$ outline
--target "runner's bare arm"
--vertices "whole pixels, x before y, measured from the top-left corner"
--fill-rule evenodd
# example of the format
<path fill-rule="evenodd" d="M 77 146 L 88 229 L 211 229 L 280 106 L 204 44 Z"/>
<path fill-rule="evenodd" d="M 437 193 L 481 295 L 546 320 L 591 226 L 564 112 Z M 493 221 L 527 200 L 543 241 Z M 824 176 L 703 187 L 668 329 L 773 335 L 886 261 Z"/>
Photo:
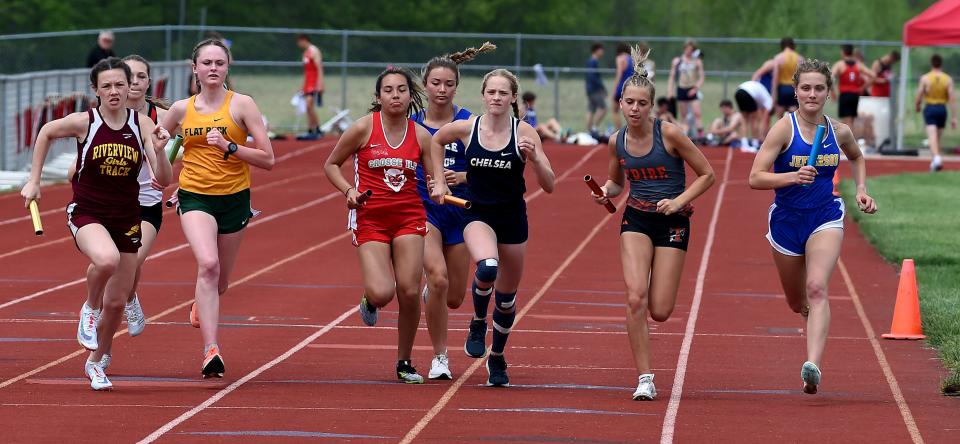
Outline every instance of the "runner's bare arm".
<path fill-rule="evenodd" d="M 343 133 L 333 150 L 324 163 L 324 171 L 331 184 L 346 196 L 349 205 L 357 206 L 357 200 L 359 193 L 351 183 L 346 180 L 341 171 L 341 166 L 348 158 L 356 153 L 364 142 L 369 139 L 372 128 L 370 114 L 360 118 Z"/>
<path fill-rule="evenodd" d="M 552 193 L 555 188 L 555 174 L 542 146 L 542 142 L 536 130 L 531 126 L 525 122 L 520 122 L 518 130 L 518 147 L 525 156 L 528 163 L 532 163 L 537 177 L 538 183 L 543 190 L 548 193 Z"/>
<path fill-rule="evenodd" d="M 458 141 L 462 141 L 469 138 L 475 116 L 467 120 L 459 120 L 445 124 L 434 134 L 431 140 L 430 147 L 434 171 L 442 171 L 444 154 L 444 146 Z M 435 185 L 431 191 L 431 199 L 440 204 L 443 198 L 449 191 L 446 181 L 442 180 L 436 180 Z M 464 146 L 470 143 L 468 139 Z"/>
<path fill-rule="evenodd" d="M 792 135 L 791 120 L 786 117 L 776 122 L 768 134 L 755 158 L 749 177 L 750 188 L 761 190 L 775 189 L 797 184 L 812 183 L 816 173 L 815 167 L 803 166 L 797 172 L 777 173 L 770 171 L 777 157 L 790 141 Z"/>

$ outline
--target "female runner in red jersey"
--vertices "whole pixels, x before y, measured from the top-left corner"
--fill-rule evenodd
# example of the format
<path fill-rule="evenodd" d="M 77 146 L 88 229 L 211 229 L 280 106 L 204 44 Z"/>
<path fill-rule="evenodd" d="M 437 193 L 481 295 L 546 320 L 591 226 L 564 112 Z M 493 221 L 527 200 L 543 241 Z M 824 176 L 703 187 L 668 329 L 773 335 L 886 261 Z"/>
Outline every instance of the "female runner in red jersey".
<path fill-rule="evenodd" d="M 423 92 L 411 73 L 401 68 L 388 68 L 379 75 L 376 82 L 375 99 L 370 109 L 371 113 L 359 119 L 346 130 L 323 166 L 331 183 L 345 195 L 350 209 L 349 224 L 359 256 L 364 285 L 364 293 L 358 310 L 364 323 L 373 327 L 378 319 L 378 310 L 390 302 L 396 293 L 399 305 L 397 378 L 403 383 L 422 384 L 423 379 L 412 365 L 411 355 L 420 317 L 419 286 L 423 268 L 424 237 L 427 231 L 425 210 L 416 189 L 416 169 L 420 162 L 433 177 L 442 177 L 442 171 L 435 173 L 430 157 L 430 133 L 410 119 L 410 115 L 423 110 Z M 342 175 L 340 167 L 351 155 L 354 156 L 355 178 L 351 184 Z M 361 193 L 369 190 L 374 193 L 366 202 L 358 202 Z"/>
<path fill-rule="evenodd" d="M 67 208 L 68 224 L 79 250 L 88 257 L 92 265 L 87 274 L 88 299 L 81 309 L 81 324 L 78 330 L 78 342 L 92 352 L 85 364 L 85 372 L 94 390 L 109 390 L 113 386 L 101 368 L 102 357 L 111 347 L 114 335 L 121 322 L 128 295 L 132 290 L 137 269 L 137 252 L 141 245 L 139 191 L 138 177 L 142 162 L 147 161 L 160 184 L 168 183 L 172 174 L 170 165 L 163 153 L 163 147 L 170 136 L 166 130 L 156 126 L 149 117 L 127 108 L 127 97 L 132 76 L 130 68 L 118 58 L 110 57 L 99 62 L 92 68 L 90 78 L 92 87 L 100 103 L 96 108 L 72 114 L 48 123 L 40 130 L 35 144 L 31 175 L 21 192 L 26 201 L 39 200 L 41 173 L 51 140 L 69 137 L 77 139 L 78 155 L 76 173 L 70 178 L 74 195 Z M 103 297 L 101 311 L 94 308 Z"/>

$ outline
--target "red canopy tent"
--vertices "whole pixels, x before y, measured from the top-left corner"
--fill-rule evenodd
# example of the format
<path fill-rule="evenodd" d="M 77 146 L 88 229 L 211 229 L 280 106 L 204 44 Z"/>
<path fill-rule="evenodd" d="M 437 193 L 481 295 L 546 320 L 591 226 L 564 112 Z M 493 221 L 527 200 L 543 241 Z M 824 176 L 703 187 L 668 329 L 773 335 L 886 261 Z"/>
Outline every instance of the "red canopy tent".
<path fill-rule="evenodd" d="M 919 46 L 935 46 L 960 45 L 960 0 L 940 0 L 918 15 L 905 23 L 903 31 L 903 42 L 898 99 L 899 107 L 897 130 L 897 150 L 903 150 L 903 136 L 904 112 L 906 101 L 907 81 L 909 70 L 909 48 Z"/>

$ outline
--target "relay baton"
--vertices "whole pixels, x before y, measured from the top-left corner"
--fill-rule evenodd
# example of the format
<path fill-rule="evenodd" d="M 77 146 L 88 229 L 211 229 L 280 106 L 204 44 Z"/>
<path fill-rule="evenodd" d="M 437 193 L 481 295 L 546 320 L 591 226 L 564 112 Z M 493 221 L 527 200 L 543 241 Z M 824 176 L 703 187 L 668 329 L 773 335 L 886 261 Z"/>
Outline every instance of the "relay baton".
<path fill-rule="evenodd" d="M 29 210 L 31 217 L 35 233 L 37 236 L 43 235 L 43 229 L 39 212 L 38 205 L 36 200 L 31 200 L 29 204 Z"/>
<path fill-rule="evenodd" d="M 177 188 L 167 200 L 164 205 L 168 208 L 171 208 L 175 206 L 178 202 L 178 194 L 179 188 Z"/>
<path fill-rule="evenodd" d="M 472 203 L 468 200 L 467 200 L 450 195 L 444 195 L 443 198 L 444 203 L 456 206 L 461 208 L 468 209 L 472 208 Z"/>
<path fill-rule="evenodd" d="M 604 192 L 596 182 L 590 175 L 584 175 L 584 181 L 594 194 L 598 196 L 603 196 Z M 616 208 L 614 204 L 608 200 L 604 205 L 609 213 L 616 213 Z"/>
<path fill-rule="evenodd" d="M 826 129 L 824 125 L 817 125 L 816 131 L 813 144 L 807 162 L 807 166 L 815 167 L 817 157 L 822 146 L 823 141 Z M 804 187 L 808 186 L 808 184 L 803 184 Z"/>
<path fill-rule="evenodd" d="M 178 156 L 183 140 L 182 136 L 178 134 L 168 143 L 170 149 L 167 154 L 168 154 L 169 163 L 173 164 Z"/>
<path fill-rule="evenodd" d="M 373 194 L 372 190 L 368 189 L 362 193 L 357 197 L 357 204 L 359 205 L 363 205 Z"/>

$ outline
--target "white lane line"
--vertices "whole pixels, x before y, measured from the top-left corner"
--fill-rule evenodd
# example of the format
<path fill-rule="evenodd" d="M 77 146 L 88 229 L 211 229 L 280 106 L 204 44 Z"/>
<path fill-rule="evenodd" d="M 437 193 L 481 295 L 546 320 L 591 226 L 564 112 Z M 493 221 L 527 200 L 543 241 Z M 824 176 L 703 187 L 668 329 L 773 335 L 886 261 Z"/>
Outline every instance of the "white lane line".
<path fill-rule="evenodd" d="M 338 192 L 334 192 L 317 199 L 308 202 L 264 217 L 254 221 L 249 224 L 248 229 L 284 216 L 298 212 L 326 201 L 343 195 Z M 61 289 L 86 282 L 86 278 L 80 278 L 75 280 L 36 292 L 4 303 L 0 304 L 1 309 L 37 298 Z M 153 260 L 171 253 L 187 248 L 188 244 L 185 242 L 173 247 L 160 251 L 148 256 L 147 260 Z"/>
<path fill-rule="evenodd" d="M 347 238 L 351 233 L 346 232 L 330 238 L 326 240 L 274 263 L 242 278 L 233 283 L 234 286 L 238 286 L 252 279 L 318 249 L 323 248 L 337 241 Z M 41 366 L 0 383 L 0 389 L 8 386 L 22 380 L 81 355 L 87 351 L 83 349 L 79 349 L 54 361 L 49 362 Z M 188 306 L 193 302 L 193 299 L 189 299 L 166 310 L 148 319 L 148 323 Z M 114 338 L 116 338 L 127 332 L 126 328 L 115 333 Z M 343 196 L 338 192 L 332 194 L 338 196 Z"/>
<path fill-rule="evenodd" d="M 724 168 L 724 175 L 715 201 L 707 236 L 698 271 L 695 290 L 677 363 L 674 381 L 661 432 L 661 444 L 669 444 L 673 442 L 676 419 L 682 394 L 685 375 L 695 331 L 698 314 L 700 308 L 706 274 L 715 237 L 717 224 L 729 177 L 731 166 L 732 150 L 728 150 Z"/>
<path fill-rule="evenodd" d="M 68 235 L 52 240 L 41 243 L 33 244 L 11 251 L 0 254 L 0 259 L 63 242 L 71 240 L 72 236 Z M 267 189 L 297 180 L 301 180 L 317 176 L 323 176 L 323 172 L 313 172 L 268 183 L 253 189 L 256 192 Z M 288 153 L 276 159 L 278 163 L 284 160 L 304 154 L 324 147 L 323 143 L 308 146 Z M 30 219 L 29 215 L 21 217 L 0 221 L 0 226 L 7 224 Z M 64 208 L 47 210 L 41 213 L 41 217 L 55 213 L 66 214 Z M 172 212 L 171 210 L 165 209 L 165 212 Z"/>
<path fill-rule="evenodd" d="M 309 336 L 287 351 L 236 381 L 198 405 L 162 426 L 138 442 L 144 444 L 153 442 L 178 425 L 198 414 L 227 395 L 262 373 L 279 364 L 318 338 L 331 330 L 338 324 L 342 322 L 357 311 L 358 307 L 354 307 L 342 314 L 329 324 Z"/>
<path fill-rule="evenodd" d="M 857 312 L 876 357 L 893 396 L 908 432 L 914 444 L 922 444 L 924 441 L 894 374 L 886 358 L 871 324 L 866 315 L 852 280 L 841 257 L 838 261 L 838 268 L 848 289 Z"/>
<path fill-rule="evenodd" d="M 517 315 L 514 324 L 515 328 L 527 312 L 528 312 L 580 254 L 601 229 L 606 225 L 614 214 L 608 213 L 583 239 L 577 247 L 568 256 Z M 412 442 L 449 402 L 461 387 L 480 367 L 486 359 L 477 359 L 451 386 L 428 412 L 425 416 L 420 419 L 403 438 L 400 443 L 405 444 Z M 620 203 L 624 203 L 625 197 Z"/>

